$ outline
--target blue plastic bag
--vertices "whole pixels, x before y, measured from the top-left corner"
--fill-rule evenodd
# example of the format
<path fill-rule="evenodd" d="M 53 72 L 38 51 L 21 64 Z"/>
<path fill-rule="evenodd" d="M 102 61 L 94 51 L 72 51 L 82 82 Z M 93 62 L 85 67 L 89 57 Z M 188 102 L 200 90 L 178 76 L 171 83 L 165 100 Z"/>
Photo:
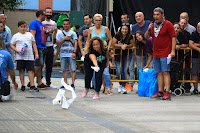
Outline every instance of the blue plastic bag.
<path fill-rule="evenodd" d="M 139 76 L 138 91 L 138 96 L 142 96 L 149 97 L 153 95 L 157 92 L 158 92 L 157 76 L 157 74 L 153 72 L 155 71 L 153 70 L 155 69 L 151 68 L 147 71 L 146 72 L 142 70 L 144 69 L 142 67 L 139 71 Z"/>

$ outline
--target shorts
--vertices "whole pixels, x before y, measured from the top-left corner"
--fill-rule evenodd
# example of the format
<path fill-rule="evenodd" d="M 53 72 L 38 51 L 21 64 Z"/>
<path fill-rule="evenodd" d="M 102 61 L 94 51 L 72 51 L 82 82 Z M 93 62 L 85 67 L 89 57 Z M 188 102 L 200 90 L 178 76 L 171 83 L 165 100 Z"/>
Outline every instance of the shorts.
<path fill-rule="evenodd" d="M 25 70 L 26 69 L 28 71 L 34 71 L 34 61 L 26 60 L 17 60 L 17 65 L 16 69 L 19 70 Z"/>
<path fill-rule="evenodd" d="M 167 64 L 167 58 L 166 57 L 164 58 L 153 58 L 154 70 L 155 73 L 164 72 L 170 71 L 170 64 L 171 63 Z"/>
<path fill-rule="evenodd" d="M 76 72 L 76 59 L 71 59 L 71 57 L 61 57 L 61 71 L 65 71 L 69 68 L 67 68 L 67 63 L 69 63 L 70 67 L 70 71 L 74 72 L 75 70 Z"/>
<path fill-rule="evenodd" d="M 200 64 L 198 63 L 200 63 L 198 58 L 192 58 L 192 65 L 191 74 L 193 75 L 197 75 L 199 71 L 200 74 L 200 70 L 199 67 L 200 69 Z"/>
<path fill-rule="evenodd" d="M 39 59 L 35 60 L 35 66 L 42 66 L 43 68 L 45 57 L 46 59 L 46 49 L 45 48 L 43 49 L 38 48 L 38 51 Z"/>

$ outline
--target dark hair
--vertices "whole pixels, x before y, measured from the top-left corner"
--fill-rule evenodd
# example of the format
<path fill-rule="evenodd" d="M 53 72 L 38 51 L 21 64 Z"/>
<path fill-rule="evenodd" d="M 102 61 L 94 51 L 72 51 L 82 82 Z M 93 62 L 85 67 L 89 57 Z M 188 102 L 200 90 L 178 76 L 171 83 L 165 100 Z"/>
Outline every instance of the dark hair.
<path fill-rule="evenodd" d="M 178 22 L 174 22 L 176 23 L 173 23 L 173 25 L 178 24 L 180 28 L 180 24 Z"/>
<path fill-rule="evenodd" d="M 46 12 L 46 9 L 53 9 L 51 7 L 47 7 L 43 10 Z"/>
<path fill-rule="evenodd" d="M 129 43 L 131 39 L 132 35 L 131 31 L 130 30 L 130 25 L 126 24 L 128 25 L 123 25 L 119 28 L 121 29 L 115 34 L 119 35 L 120 39 L 121 42 L 123 38 L 121 31 L 121 30 L 123 26 L 127 26 L 128 28 L 128 32 L 125 39 L 127 44 L 128 43 Z M 123 24 L 125 24 L 124 22 Z"/>
<path fill-rule="evenodd" d="M 140 34 L 143 38 L 143 40 L 145 40 L 144 33 L 141 31 L 136 31 L 135 36 L 135 42 L 137 43 L 141 42 L 137 40 L 136 35 L 136 34 Z"/>
<path fill-rule="evenodd" d="M 18 23 L 18 27 L 24 24 L 26 24 L 26 22 L 24 21 L 19 21 Z"/>
<path fill-rule="evenodd" d="M 93 17 L 89 14 L 85 14 L 84 17 L 87 16 L 89 16 L 90 19 Z"/>
<path fill-rule="evenodd" d="M 62 21 L 64 22 L 65 21 L 70 23 L 70 20 L 67 18 Z"/>
<path fill-rule="evenodd" d="M 160 14 L 164 14 L 164 10 L 160 7 L 156 7 L 153 11 L 154 13 L 156 11 L 162 13 Z"/>
<path fill-rule="evenodd" d="M 36 13 L 36 15 L 37 19 L 40 15 L 44 15 L 43 11 L 44 12 L 43 10 L 38 10 Z"/>
<path fill-rule="evenodd" d="M 4 38 L 0 36 L 0 47 L 2 47 L 2 44 L 6 43 L 5 42 Z"/>
<path fill-rule="evenodd" d="M 128 16 L 126 17 L 129 18 L 129 15 L 125 13 L 124 13 L 120 16 L 124 15 Z"/>
<path fill-rule="evenodd" d="M 6 25 L 1 21 L 0 20 L 0 25 L 2 22 L 3 26 Z M 3 30 L 3 31 L 7 31 L 5 29 L 5 26 Z"/>

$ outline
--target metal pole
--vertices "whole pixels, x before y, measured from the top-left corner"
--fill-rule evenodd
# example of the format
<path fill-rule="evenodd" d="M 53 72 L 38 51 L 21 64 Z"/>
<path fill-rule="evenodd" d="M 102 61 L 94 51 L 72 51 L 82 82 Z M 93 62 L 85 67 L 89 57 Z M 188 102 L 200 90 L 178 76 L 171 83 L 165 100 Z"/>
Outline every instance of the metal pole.
<path fill-rule="evenodd" d="M 106 25 L 108 28 L 109 22 L 109 0 L 106 0 L 107 4 L 106 5 Z"/>

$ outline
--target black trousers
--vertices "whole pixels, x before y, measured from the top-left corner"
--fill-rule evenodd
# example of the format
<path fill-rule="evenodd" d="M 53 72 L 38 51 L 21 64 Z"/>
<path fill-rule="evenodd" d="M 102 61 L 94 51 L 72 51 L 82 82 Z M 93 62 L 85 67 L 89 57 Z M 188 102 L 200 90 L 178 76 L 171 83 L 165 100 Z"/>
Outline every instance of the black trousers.
<path fill-rule="evenodd" d="M 84 61 L 85 75 L 85 88 L 88 89 L 91 87 L 91 82 L 93 75 L 94 70 L 90 67 L 93 66 L 94 66 L 92 61 L 90 60 L 89 55 L 90 54 L 86 54 L 85 57 Z M 105 60 L 101 63 L 102 62 L 98 62 L 98 67 L 99 65 L 100 69 L 98 72 L 95 72 L 95 79 L 96 83 L 95 92 L 99 92 L 101 88 L 102 82 L 102 77 L 104 69 L 106 66 L 106 60 Z"/>
<path fill-rule="evenodd" d="M 51 77 L 53 65 L 54 51 L 54 50 L 53 46 L 49 46 L 51 47 L 47 47 L 46 60 L 45 59 L 46 69 L 46 84 L 49 85 L 51 84 Z"/>

